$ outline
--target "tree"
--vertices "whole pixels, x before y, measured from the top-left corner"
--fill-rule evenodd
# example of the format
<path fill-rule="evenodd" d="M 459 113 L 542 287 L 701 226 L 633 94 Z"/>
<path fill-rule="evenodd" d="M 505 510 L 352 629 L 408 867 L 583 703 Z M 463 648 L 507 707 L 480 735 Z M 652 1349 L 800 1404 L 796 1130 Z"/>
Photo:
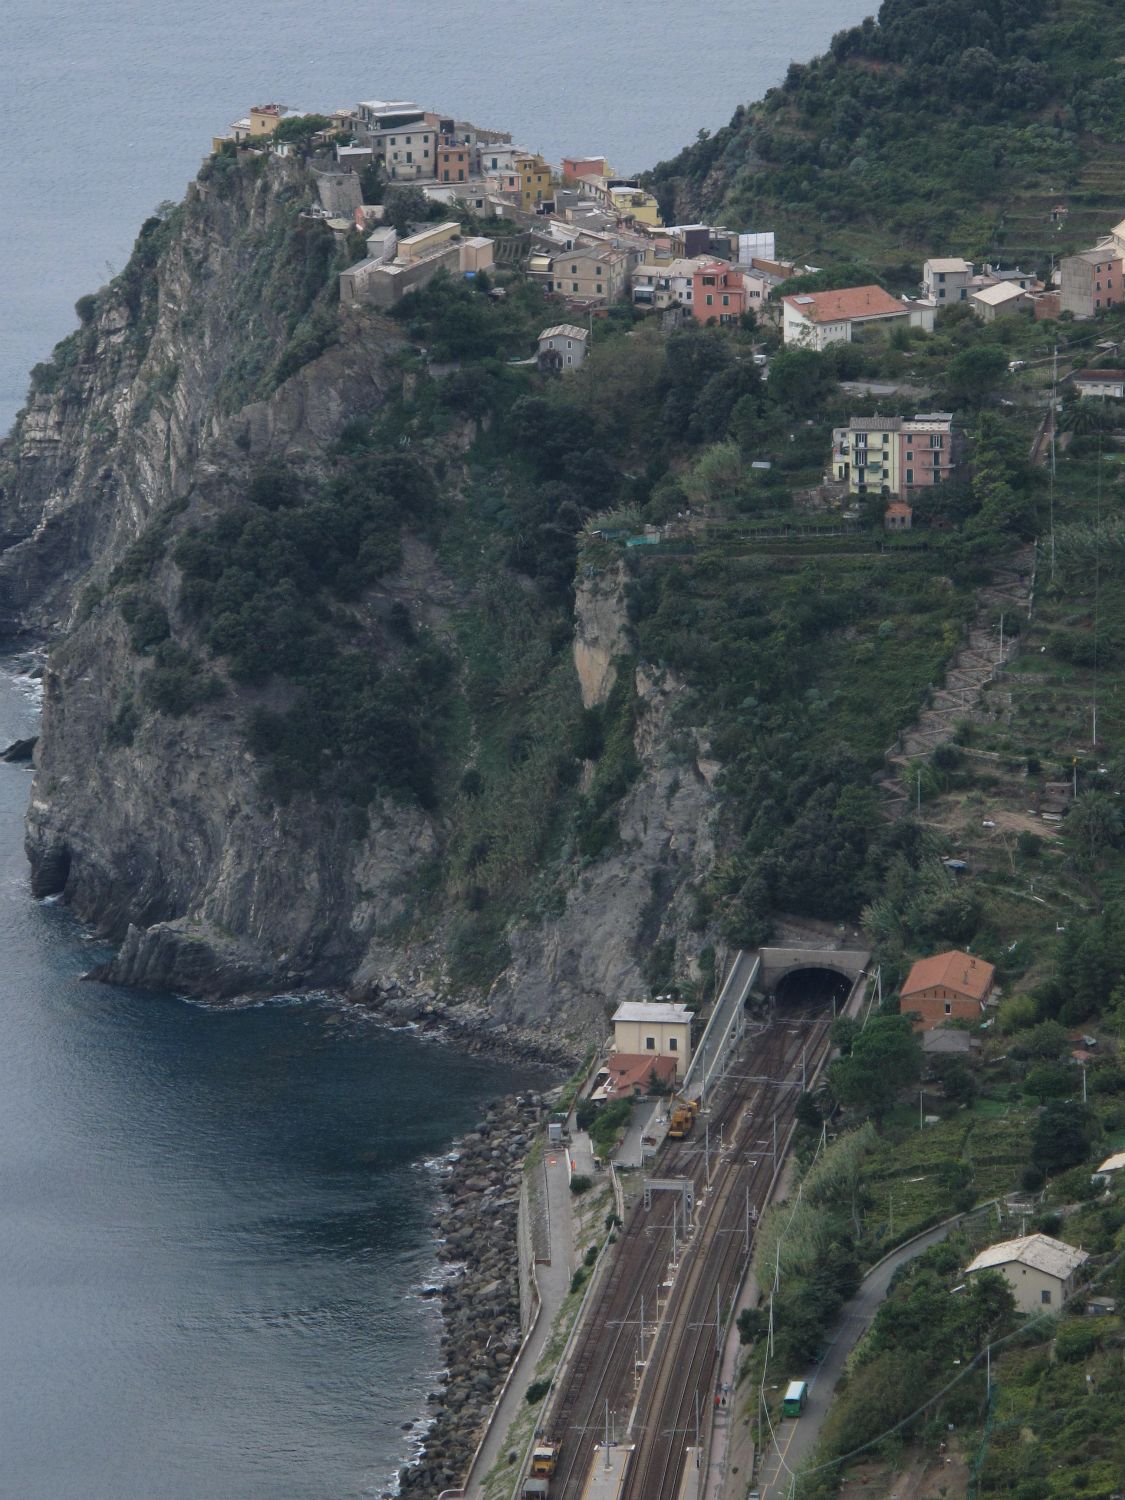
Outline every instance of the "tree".
<path fill-rule="evenodd" d="M 979 408 L 994 389 L 1007 369 L 1007 353 L 1000 345 L 978 345 L 964 350 L 951 361 L 946 375 L 948 395 L 955 406 Z"/>
<path fill-rule="evenodd" d="M 303 144 L 308 142 L 312 136 L 331 127 L 332 123 L 329 118 L 318 114 L 309 114 L 289 117 L 280 121 L 270 138 L 271 142 L 279 144 L 288 143 Z"/>
<path fill-rule="evenodd" d="M 783 350 L 775 356 L 770 366 L 768 386 L 770 396 L 779 404 L 797 416 L 814 415 L 836 385 L 836 379 L 833 363 L 827 356 L 810 349 L 793 348 Z"/>
<path fill-rule="evenodd" d="M 1032 1134 L 1031 1161 L 1034 1167 L 1047 1176 L 1060 1172 L 1086 1161 L 1092 1134 L 1092 1118 L 1088 1109 L 1077 1102 L 1050 1101 L 1045 1107 L 1036 1124 Z"/>
<path fill-rule="evenodd" d="M 855 1039 L 850 1055 L 833 1063 L 828 1072 L 829 1086 L 839 1104 L 869 1112 L 877 1121 L 881 1120 L 904 1089 L 918 1082 L 922 1071 L 922 1050 L 908 1018 L 901 1016 L 878 1016 L 873 1018 Z"/>
<path fill-rule="evenodd" d="M 395 185 L 387 188 L 384 194 L 384 220 L 394 227 L 399 237 L 407 236 L 415 222 L 424 222 L 430 218 L 432 204 L 419 187 Z"/>

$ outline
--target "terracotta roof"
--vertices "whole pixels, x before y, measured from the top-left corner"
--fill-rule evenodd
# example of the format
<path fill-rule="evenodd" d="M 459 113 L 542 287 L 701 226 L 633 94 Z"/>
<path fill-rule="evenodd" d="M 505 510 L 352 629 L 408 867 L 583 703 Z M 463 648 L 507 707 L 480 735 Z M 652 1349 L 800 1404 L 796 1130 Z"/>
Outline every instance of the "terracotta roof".
<path fill-rule="evenodd" d="M 800 313 L 814 323 L 831 322 L 894 315 L 905 315 L 908 311 L 904 304 L 876 285 L 822 292 L 790 295 L 782 299 Z"/>
<path fill-rule="evenodd" d="M 912 515 L 912 508 L 908 503 L 900 501 L 892 501 L 886 508 L 885 515 Z"/>
<path fill-rule="evenodd" d="M 1125 381 L 1125 371 L 1116 369 L 1085 369 L 1074 371 L 1071 377 L 1074 382 L 1089 383 L 1112 383 Z"/>
<path fill-rule="evenodd" d="M 607 1070 L 610 1076 L 605 1088 L 605 1093 L 619 1095 L 637 1090 L 647 1092 L 656 1078 L 671 1083 L 675 1077 L 677 1062 L 675 1057 L 650 1054 L 614 1054 L 607 1061 Z"/>
<path fill-rule="evenodd" d="M 1041 1234 L 1035 1234 L 992 1245 L 978 1254 L 966 1269 L 968 1273 L 1012 1263 L 1023 1264 L 1064 1281 L 1080 1266 L 1089 1259 L 1088 1254 L 1054 1238 Z"/>
<path fill-rule="evenodd" d="M 953 950 L 916 961 L 900 992 L 903 999 L 932 987 L 940 986 L 972 999 L 983 1000 L 992 984 L 995 970 L 993 965 L 959 950 Z"/>

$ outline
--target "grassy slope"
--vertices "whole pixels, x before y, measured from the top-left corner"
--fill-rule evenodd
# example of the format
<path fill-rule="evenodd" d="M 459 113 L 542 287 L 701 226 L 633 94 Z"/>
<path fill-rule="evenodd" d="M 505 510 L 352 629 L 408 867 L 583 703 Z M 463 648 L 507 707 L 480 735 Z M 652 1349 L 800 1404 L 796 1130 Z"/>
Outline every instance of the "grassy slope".
<path fill-rule="evenodd" d="M 956 0 L 886 0 L 878 21 L 838 34 L 829 52 L 805 66 L 793 65 L 782 85 L 737 111 L 729 125 L 654 169 L 652 181 L 679 221 L 699 212 L 733 225 L 777 228 L 782 251 L 815 263 L 863 256 L 878 266 L 921 261 L 927 251 L 1038 264 L 1088 243 L 1121 216 L 1125 178 L 1125 89 L 1119 63 L 1125 51 L 1125 15 L 1113 0 L 995 0 L 969 5 Z M 1062 202 L 1070 211 L 1062 227 L 1051 224 L 1051 209 Z"/>

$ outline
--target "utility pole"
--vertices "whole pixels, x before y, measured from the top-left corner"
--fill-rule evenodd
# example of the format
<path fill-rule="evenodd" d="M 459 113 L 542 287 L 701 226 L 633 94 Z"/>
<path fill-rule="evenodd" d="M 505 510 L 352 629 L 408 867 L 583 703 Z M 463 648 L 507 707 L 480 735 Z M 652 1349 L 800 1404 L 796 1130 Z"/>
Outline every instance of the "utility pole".
<path fill-rule="evenodd" d="M 917 800 L 917 812 L 920 816 L 921 800 L 921 768 L 919 767 L 916 774 Z"/>
<path fill-rule="evenodd" d="M 920 1088 L 919 1097 L 919 1125 L 920 1133 L 924 1128 L 923 1101 L 923 1090 Z"/>
<path fill-rule="evenodd" d="M 1004 658 L 1004 614 L 1002 610 L 1000 617 L 999 634 L 999 664 L 1002 665 Z"/>

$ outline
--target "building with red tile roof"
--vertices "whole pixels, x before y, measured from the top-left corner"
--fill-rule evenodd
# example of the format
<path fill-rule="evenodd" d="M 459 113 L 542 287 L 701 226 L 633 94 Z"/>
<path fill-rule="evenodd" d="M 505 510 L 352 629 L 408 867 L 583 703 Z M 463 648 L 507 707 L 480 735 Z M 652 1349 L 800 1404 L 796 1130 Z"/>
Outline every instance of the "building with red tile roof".
<path fill-rule="evenodd" d="M 855 327 L 894 323 L 932 327 L 933 307 L 909 304 L 893 296 L 877 285 L 873 285 L 820 292 L 791 294 L 782 297 L 784 343 L 821 350 L 832 342 L 851 341 Z"/>
<path fill-rule="evenodd" d="M 950 950 L 915 962 L 900 992 L 900 1006 L 902 1014 L 914 1014 L 916 1030 L 930 1030 L 952 1020 L 978 1020 L 994 989 L 995 970 L 993 965 L 960 950 Z"/>
<path fill-rule="evenodd" d="M 603 1087 L 605 1097 L 614 1099 L 631 1095 L 647 1094 L 653 1090 L 654 1085 L 671 1089 L 676 1079 L 676 1058 L 669 1056 L 655 1056 L 651 1054 L 627 1054 L 617 1053 L 610 1056 L 606 1065 L 609 1076 Z"/>

